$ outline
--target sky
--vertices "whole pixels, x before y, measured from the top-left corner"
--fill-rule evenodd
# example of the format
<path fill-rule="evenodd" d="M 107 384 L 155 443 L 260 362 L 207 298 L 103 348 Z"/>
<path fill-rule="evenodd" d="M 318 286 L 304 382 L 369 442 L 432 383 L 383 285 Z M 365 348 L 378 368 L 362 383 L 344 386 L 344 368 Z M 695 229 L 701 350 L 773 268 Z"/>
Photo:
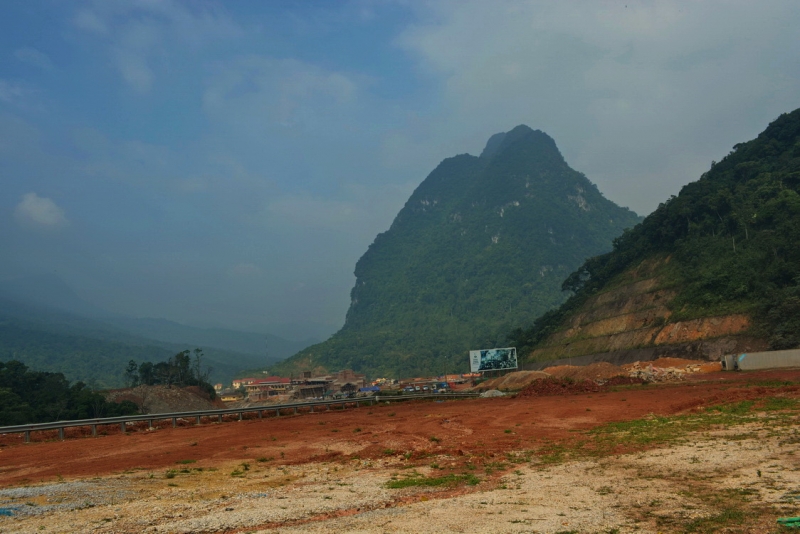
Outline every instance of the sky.
<path fill-rule="evenodd" d="M 0 281 L 33 274 L 57 274 L 87 301 L 108 311 L 139 317 L 161 317 L 189 324 L 262 331 L 295 339 L 327 336 L 343 325 L 356 262 L 379 232 L 386 231 L 412 191 L 442 159 L 463 153 L 479 154 L 489 136 L 524 123 L 553 137 L 571 167 L 586 174 L 609 199 L 645 215 L 725 156 L 735 144 L 753 138 L 778 116 L 800 106 L 800 1 L 773 1 L 453 1 L 119 1 L 5 0 L 0 7 Z"/>

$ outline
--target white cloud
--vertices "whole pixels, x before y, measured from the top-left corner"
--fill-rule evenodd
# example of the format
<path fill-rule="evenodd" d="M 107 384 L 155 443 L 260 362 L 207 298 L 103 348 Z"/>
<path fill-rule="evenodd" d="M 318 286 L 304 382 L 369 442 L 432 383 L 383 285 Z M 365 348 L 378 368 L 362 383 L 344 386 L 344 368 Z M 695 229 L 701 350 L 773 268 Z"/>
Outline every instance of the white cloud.
<path fill-rule="evenodd" d="M 0 100 L 9 104 L 17 102 L 23 99 L 26 93 L 25 88 L 19 83 L 0 79 Z"/>
<path fill-rule="evenodd" d="M 69 222 L 65 216 L 63 209 L 56 205 L 54 201 L 49 198 L 43 197 L 39 197 L 35 192 L 31 192 L 24 195 L 21 201 L 17 206 L 15 210 L 15 216 L 18 222 L 25 226 L 47 229 L 55 229 L 67 226 Z"/>
<path fill-rule="evenodd" d="M 505 131 L 522 122 L 553 135 L 571 165 L 584 172 L 614 199 L 645 213 L 706 170 L 711 160 L 724 156 L 733 144 L 753 137 L 780 113 L 797 107 L 800 90 L 800 33 L 795 29 L 800 13 L 800 4 L 792 1 L 753 2 L 541 2 L 467 0 L 418 5 L 418 22 L 408 27 L 396 43 L 419 60 L 421 67 L 438 81 L 443 103 L 427 136 L 392 140 L 396 147 L 450 146 L 450 140 L 457 139 L 476 153 L 490 133 Z"/>
<path fill-rule="evenodd" d="M 105 22 L 93 10 L 86 8 L 88 9 L 81 9 L 76 15 L 73 20 L 73 24 L 78 28 L 85 31 L 103 35 L 108 33 L 108 28 Z"/>
<path fill-rule="evenodd" d="M 255 129 L 264 129 L 259 124 L 267 126 L 263 121 L 288 127 L 295 126 L 312 126 L 332 115 L 336 116 L 356 103 L 359 90 L 358 82 L 346 73 L 327 70 L 295 59 L 279 59 L 257 56 L 245 56 L 219 65 L 209 80 L 203 99 L 203 108 L 208 115 L 222 121 L 238 125 L 249 125 Z"/>
<path fill-rule="evenodd" d="M 35 48 L 27 47 L 26 47 L 15 50 L 14 55 L 18 60 L 35 66 L 43 70 L 48 71 L 54 70 L 54 65 L 48 56 Z"/>
<path fill-rule="evenodd" d="M 166 0 L 162 1 L 116 2 L 96 1 L 89 7 L 81 9 L 73 19 L 73 26 L 103 41 L 107 46 L 122 79 L 137 92 L 146 93 L 150 91 L 160 69 L 169 69 L 170 59 L 184 52 L 193 52 L 216 41 L 235 39 L 243 35 L 243 31 L 220 9 L 216 9 L 213 5 Z"/>

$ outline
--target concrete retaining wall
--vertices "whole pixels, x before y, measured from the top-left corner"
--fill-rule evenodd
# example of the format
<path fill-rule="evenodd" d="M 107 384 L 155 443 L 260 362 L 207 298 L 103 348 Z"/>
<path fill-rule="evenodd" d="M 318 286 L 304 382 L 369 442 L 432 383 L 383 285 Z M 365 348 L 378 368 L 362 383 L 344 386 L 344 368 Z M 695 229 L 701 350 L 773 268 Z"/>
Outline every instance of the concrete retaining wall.
<path fill-rule="evenodd" d="M 796 367 L 800 367 L 800 349 L 763 352 L 744 353 L 734 356 L 735 360 L 735 367 L 740 370 L 753 370 Z M 728 370 L 732 370 L 729 366 L 730 364 L 726 361 Z"/>

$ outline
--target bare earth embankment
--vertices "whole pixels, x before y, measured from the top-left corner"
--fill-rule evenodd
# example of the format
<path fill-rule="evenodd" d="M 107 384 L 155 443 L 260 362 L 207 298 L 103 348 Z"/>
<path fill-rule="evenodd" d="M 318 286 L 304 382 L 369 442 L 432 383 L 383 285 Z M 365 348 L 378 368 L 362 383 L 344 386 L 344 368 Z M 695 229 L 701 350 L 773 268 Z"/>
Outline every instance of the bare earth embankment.
<path fill-rule="evenodd" d="M 777 532 L 776 517 L 799 515 L 800 481 L 798 417 L 800 413 L 800 370 L 751 373 L 713 373 L 693 375 L 678 383 L 616 386 L 594 393 L 491 398 L 441 402 L 411 402 L 194 427 L 145 429 L 124 435 L 113 429 L 97 438 L 80 437 L 75 429 L 63 443 L 46 434 L 27 446 L 19 436 L 0 436 L 0 508 L 13 515 L 0 515 L 0 532 L 649 532 Z"/>

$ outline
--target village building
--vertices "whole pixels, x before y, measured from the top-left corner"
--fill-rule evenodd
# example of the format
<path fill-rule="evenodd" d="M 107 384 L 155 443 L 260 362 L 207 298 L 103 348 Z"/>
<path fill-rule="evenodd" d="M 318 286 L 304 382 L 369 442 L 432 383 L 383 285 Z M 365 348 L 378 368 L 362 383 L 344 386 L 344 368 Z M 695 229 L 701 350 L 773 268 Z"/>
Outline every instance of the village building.
<path fill-rule="evenodd" d="M 271 376 L 263 379 L 256 379 L 249 383 L 243 386 L 248 397 L 251 401 L 263 399 L 273 396 L 281 395 L 289 393 L 291 386 L 292 379 L 275 376 Z"/>

